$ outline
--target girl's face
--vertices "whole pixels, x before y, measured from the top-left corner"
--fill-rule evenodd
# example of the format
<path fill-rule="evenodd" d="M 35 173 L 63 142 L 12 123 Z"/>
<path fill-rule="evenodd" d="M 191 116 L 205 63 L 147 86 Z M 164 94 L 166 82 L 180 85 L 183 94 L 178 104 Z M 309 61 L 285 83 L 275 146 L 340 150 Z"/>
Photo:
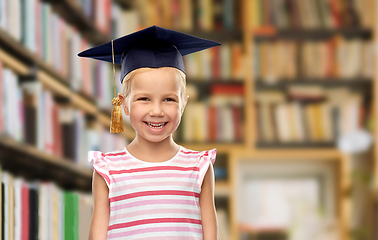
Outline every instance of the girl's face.
<path fill-rule="evenodd" d="M 183 111 L 181 107 L 180 90 L 180 79 L 177 71 L 171 68 L 156 68 L 146 72 L 138 73 L 132 78 L 130 95 L 128 97 L 129 101 L 129 105 L 124 104 L 125 113 L 130 116 L 130 122 L 137 134 L 143 138 L 151 142 L 161 142 L 172 134 L 177 128 L 180 122 Z"/>

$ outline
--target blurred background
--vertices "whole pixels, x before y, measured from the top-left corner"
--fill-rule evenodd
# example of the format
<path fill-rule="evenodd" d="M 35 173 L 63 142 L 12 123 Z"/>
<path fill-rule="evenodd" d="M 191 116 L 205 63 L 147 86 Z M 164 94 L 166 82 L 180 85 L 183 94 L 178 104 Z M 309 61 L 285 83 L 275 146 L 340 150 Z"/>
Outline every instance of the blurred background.
<path fill-rule="evenodd" d="M 215 201 L 222 240 L 338 240 L 343 239 L 368 240 L 377 239 L 377 190 L 378 185 L 376 129 L 377 87 L 376 60 L 377 36 L 376 15 L 378 9 L 377 0 L 96 0 L 0 0 L 0 111 L 1 239 L 87 239 L 92 209 L 91 183 L 92 171 L 87 159 L 88 150 L 110 151 L 125 147 L 136 135 L 125 115 L 125 131 L 120 134 L 109 134 L 111 103 L 113 95 L 113 74 L 111 64 L 77 57 L 78 52 L 152 25 L 173 29 L 220 42 L 221 46 L 184 57 L 187 76 L 187 92 L 190 97 L 179 128 L 174 135 L 175 140 L 184 147 L 200 151 L 216 147 L 218 151 L 215 166 Z M 119 81 L 120 67 L 116 67 L 117 92 L 122 90 Z"/>

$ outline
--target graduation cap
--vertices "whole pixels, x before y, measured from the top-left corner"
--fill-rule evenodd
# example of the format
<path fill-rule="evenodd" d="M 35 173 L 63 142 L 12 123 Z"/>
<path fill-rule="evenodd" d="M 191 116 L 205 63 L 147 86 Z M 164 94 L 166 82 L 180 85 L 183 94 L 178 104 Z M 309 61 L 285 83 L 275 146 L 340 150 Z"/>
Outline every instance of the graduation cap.
<path fill-rule="evenodd" d="M 220 43 L 200 38 L 187 34 L 176 31 L 163 28 L 156 26 L 152 26 L 136 32 L 116 39 L 111 41 L 84 51 L 78 54 L 78 56 L 91 58 L 103 61 L 112 62 L 114 72 L 114 63 L 121 64 L 121 83 L 126 75 L 135 69 L 147 67 L 152 68 L 169 67 L 173 67 L 178 69 L 185 73 L 185 70 L 182 56 L 216 46 L 220 45 Z M 122 119 L 120 107 L 121 101 L 117 98 L 115 89 L 115 98 L 111 101 L 114 106 L 112 113 L 111 132 L 119 132 L 123 131 L 123 124 L 121 129 L 116 130 L 112 125 L 120 125 L 113 122 L 113 115 L 119 115 L 115 109 L 117 105 L 119 108 L 119 113 Z M 115 86 L 115 78 L 114 83 Z"/>

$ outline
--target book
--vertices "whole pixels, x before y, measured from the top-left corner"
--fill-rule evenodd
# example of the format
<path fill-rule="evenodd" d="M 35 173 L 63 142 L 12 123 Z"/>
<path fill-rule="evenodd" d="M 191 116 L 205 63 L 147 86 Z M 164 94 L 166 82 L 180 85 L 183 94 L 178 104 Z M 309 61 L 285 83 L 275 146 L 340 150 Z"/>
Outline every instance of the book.
<path fill-rule="evenodd" d="M 29 197 L 29 189 L 27 183 L 23 180 L 22 179 L 21 186 L 21 207 L 22 211 L 21 216 L 21 240 L 28 240 L 30 239 L 29 235 L 30 231 L 30 216 Z"/>
<path fill-rule="evenodd" d="M 37 182 L 28 182 L 27 185 L 29 189 L 29 208 L 30 212 L 29 219 L 29 239 L 32 240 L 38 240 L 39 238 L 39 226 L 41 222 L 39 218 L 39 190 L 38 192 L 39 187 L 39 183 Z"/>
<path fill-rule="evenodd" d="M 90 225 L 90 221 L 87 221 L 92 218 L 93 206 L 93 200 L 91 194 L 80 194 L 78 200 L 78 208 L 79 212 L 78 213 L 78 222 L 79 238 L 77 239 L 88 239 L 89 235 Z"/>
<path fill-rule="evenodd" d="M 59 109 L 59 117 L 61 125 L 62 138 L 63 148 L 63 156 L 68 159 L 74 162 L 76 158 L 75 154 L 75 148 L 76 144 L 75 139 L 75 122 L 74 113 L 73 109 L 67 107 L 63 107 Z"/>
<path fill-rule="evenodd" d="M 78 206 L 78 195 L 75 193 L 66 191 L 65 193 L 64 191 L 64 239 L 67 239 L 78 240 L 79 235 L 78 232 L 78 225 L 79 221 L 78 216 L 79 211 Z"/>
<path fill-rule="evenodd" d="M 235 5 L 234 1 L 230 0 L 223 0 L 222 4 L 223 16 L 223 25 L 224 29 L 234 29 L 235 23 L 235 19 L 234 21 L 235 15 Z"/>
<path fill-rule="evenodd" d="M 2 97 L 0 97 L 0 132 L 4 132 L 5 128 L 4 123 L 5 115 L 4 102 L 4 98 Z M 3 76 L 3 65 L 1 61 L 0 62 L 0 92 L 3 96 L 3 91 L 4 91 L 3 87 L 4 83 Z"/>

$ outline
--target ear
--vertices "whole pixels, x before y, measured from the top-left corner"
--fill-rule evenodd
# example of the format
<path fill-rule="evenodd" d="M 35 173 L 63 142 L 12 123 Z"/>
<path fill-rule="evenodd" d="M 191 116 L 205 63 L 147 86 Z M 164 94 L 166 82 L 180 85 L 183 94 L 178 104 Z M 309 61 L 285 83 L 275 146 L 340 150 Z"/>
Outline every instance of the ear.
<path fill-rule="evenodd" d="M 184 100 L 184 101 L 181 111 L 181 116 L 182 116 L 187 103 L 189 98 L 189 95 L 187 95 Z"/>
<path fill-rule="evenodd" d="M 126 115 L 129 116 L 130 114 L 129 107 L 127 103 L 126 98 L 121 91 L 118 95 L 118 97 L 122 102 L 122 107 Z"/>

